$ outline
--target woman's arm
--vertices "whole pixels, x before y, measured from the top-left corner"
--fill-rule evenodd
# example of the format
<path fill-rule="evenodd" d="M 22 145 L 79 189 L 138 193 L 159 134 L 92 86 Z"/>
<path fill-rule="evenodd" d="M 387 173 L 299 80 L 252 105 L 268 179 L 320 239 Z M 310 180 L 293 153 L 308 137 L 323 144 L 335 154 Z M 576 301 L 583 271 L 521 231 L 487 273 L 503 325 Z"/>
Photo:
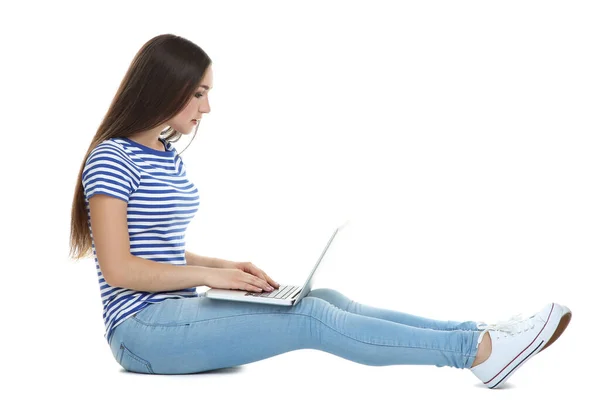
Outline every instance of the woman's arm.
<path fill-rule="evenodd" d="M 185 251 L 185 256 L 187 265 L 201 266 L 215 268 L 224 268 L 229 261 L 217 258 L 213 258 L 201 256 L 196 254 L 189 251 Z"/>
<path fill-rule="evenodd" d="M 184 266 L 158 262 L 131 255 L 119 263 L 112 266 L 112 276 L 104 275 L 107 283 L 112 286 L 126 288 L 138 291 L 153 292 L 178 290 L 201 286 L 205 286 L 208 275 L 215 272 L 210 268 L 202 266 L 188 265 Z"/>

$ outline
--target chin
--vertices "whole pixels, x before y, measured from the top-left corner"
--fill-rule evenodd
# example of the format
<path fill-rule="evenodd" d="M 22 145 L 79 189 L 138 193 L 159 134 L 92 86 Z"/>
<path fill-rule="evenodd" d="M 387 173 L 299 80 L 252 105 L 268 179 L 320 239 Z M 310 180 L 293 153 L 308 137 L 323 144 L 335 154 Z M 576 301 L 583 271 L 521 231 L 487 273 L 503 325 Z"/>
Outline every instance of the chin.
<path fill-rule="evenodd" d="M 195 128 L 195 127 L 191 128 L 190 128 L 186 130 L 183 130 L 175 129 L 179 132 L 184 135 L 189 135 L 189 134 L 194 132 Z"/>

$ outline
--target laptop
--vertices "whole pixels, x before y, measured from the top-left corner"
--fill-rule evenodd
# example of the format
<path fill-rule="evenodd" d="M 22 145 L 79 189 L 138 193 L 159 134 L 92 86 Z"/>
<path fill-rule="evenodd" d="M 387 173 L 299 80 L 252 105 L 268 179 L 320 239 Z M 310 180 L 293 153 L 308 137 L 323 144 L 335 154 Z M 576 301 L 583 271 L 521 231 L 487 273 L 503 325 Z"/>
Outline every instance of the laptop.
<path fill-rule="evenodd" d="M 349 220 L 335 229 L 328 242 L 318 259 L 316 264 L 312 270 L 303 286 L 280 284 L 279 288 L 269 292 L 255 292 L 233 289 L 221 289 L 211 288 L 205 292 L 205 296 L 209 298 L 236 301 L 260 303 L 289 306 L 293 306 L 309 293 L 312 287 L 317 270 L 325 254 L 339 231 L 340 231 L 348 224 Z"/>

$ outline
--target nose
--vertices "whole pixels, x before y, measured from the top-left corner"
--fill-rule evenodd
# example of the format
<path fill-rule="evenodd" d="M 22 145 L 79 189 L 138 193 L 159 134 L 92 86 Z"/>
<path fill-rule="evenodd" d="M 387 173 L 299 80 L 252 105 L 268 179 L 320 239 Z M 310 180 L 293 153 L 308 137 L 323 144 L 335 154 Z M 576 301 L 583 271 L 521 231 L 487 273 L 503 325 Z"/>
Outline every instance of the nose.
<path fill-rule="evenodd" d="M 209 113 L 210 111 L 210 106 L 207 98 L 206 103 L 206 107 L 204 107 L 204 102 L 201 102 L 199 106 L 198 111 L 202 113 Z"/>

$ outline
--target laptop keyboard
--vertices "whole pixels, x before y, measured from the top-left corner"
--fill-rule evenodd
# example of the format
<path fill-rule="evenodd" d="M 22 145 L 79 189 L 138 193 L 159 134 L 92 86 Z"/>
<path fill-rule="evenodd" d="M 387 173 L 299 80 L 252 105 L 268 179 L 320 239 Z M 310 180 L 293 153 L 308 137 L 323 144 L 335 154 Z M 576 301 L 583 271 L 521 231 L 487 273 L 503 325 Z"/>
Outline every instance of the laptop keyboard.
<path fill-rule="evenodd" d="M 249 295 L 257 297 L 264 297 L 271 298 L 284 299 L 295 293 L 296 289 L 299 289 L 299 287 L 291 285 L 280 285 L 280 288 L 274 290 L 270 292 L 263 292 L 259 293 L 253 292 L 249 292 L 245 295 L 247 296 Z"/>

